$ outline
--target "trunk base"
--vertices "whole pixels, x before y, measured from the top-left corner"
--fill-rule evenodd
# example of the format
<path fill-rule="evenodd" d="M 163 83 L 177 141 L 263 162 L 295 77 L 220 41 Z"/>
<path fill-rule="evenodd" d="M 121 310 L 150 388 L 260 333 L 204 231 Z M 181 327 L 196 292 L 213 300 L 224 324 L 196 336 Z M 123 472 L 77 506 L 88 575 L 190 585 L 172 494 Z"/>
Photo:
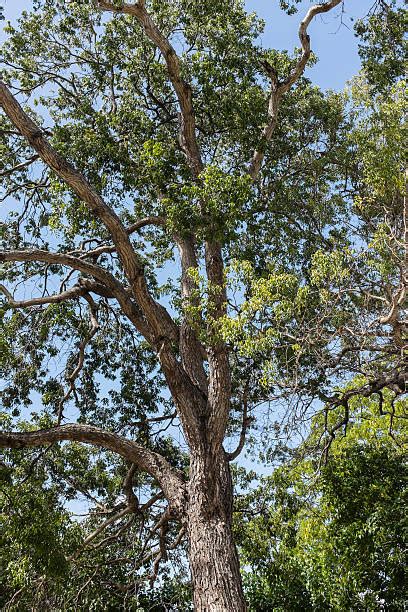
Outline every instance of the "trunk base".
<path fill-rule="evenodd" d="M 194 611 L 199 612 L 243 612 L 247 610 L 244 597 L 238 557 L 232 534 L 232 486 L 228 462 L 224 455 L 218 465 L 218 471 L 212 463 L 210 470 L 206 470 L 204 465 L 209 466 L 209 462 L 198 462 L 191 466 L 189 500 L 187 515 L 187 525 L 189 540 L 189 556 L 194 598 Z"/>

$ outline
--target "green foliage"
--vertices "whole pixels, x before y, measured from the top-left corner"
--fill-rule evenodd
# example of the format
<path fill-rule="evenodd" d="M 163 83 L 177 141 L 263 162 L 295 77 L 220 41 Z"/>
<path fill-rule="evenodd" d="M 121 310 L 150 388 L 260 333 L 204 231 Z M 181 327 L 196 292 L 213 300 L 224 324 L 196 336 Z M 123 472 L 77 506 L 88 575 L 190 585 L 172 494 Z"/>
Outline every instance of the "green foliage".
<path fill-rule="evenodd" d="M 238 518 L 237 535 L 241 543 L 244 567 L 244 577 L 251 610 L 309 610 L 402 610 L 406 596 L 406 539 L 408 526 L 405 512 L 408 472 L 405 452 L 400 445 L 406 441 L 408 432 L 403 418 L 408 404 L 404 399 L 394 405 L 393 437 L 389 436 L 390 415 L 380 416 L 378 400 L 354 399 L 350 411 L 351 420 L 345 436 L 339 435 L 333 442 L 327 463 L 321 465 L 321 448 L 318 443 L 322 435 L 323 418 L 316 418 L 307 439 L 296 451 L 296 457 L 286 465 L 276 470 L 272 476 L 263 480 L 262 487 L 239 502 L 244 510 L 249 500 L 251 506 Z M 389 411 L 393 396 L 391 392 L 385 399 L 383 409 Z M 338 409 L 330 415 L 332 422 L 338 419 Z"/>
<path fill-rule="evenodd" d="M 27 111 L 45 131 L 53 146 L 79 169 L 125 224 L 153 215 L 167 219 L 164 225 L 147 227 L 129 237 L 144 264 L 149 291 L 172 309 L 175 320 L 185 315 L 204 345 L 210 338 L 226 340 L 231 357 L 233 395 L 229 433 L 234 437 L 241 426 L 243 389 L 247 386 L 249 408 L 278 397 L 293 423 L 297 421 L 294 406 L 313 406 L 361 371 L 360 330 L 371 330 L 363 345 L 366 378 L 390 374 L 401 362 L 401 347 L 375 324 L 383 313 L 383 300 L 400 286 L 402 201 L 405 178 L 404 84 L 401 80 L 404 14 L 395 2 L 378 2 L 366 21 L 356 25 L 365 70 L 346 93 L 323 92 L 302 76 L 281 102 L 277 126 L 270 142 L 258 142 L 266 122 L 271 83 L 264 69 L 266 59 L 282 82 L 293 68 L 300 54 L 260 48 L 264 23 L 239 0 L 146 0 L 147 9 L 179 54 L 181 77 L 190 83 L 204 171 L 193 180 L 180 143 L 179 107 L 163 59 L 132 16 L 102 14 L 91 0 L 36 0 L 15 26 L 6 25 L 7 44 L 1 50 L 5 80 L 27 94 Z M 344 440 L 337 437 L 320 478 L 309 485 L 319 458 L 311 452 L 301 461 L 282 468 L 248 499 L 259 515 L 236 528 L 244 563 L 257 571 L 244 577 L 253 610 L 374 610 L 381 597 L 392 605 L 400 599 L 403 468 L 396 466 L 405 458 L 385 434 L 384 418 L 374 417 L 375 401 L 361 404 L 354 400 L 355 421 Z M 107 547 L 97 545 L 71 561 L 90 532 L 122 506 L 121 489 L 127 468 L 115 455 L 64 443 L 46 451 L 6 452 L 1 466 L 0 605 L 5 605 L 19 590 L 21 609 L 160 610 L 190 610 L 191 595 L 183 547 L 161 570 L 155 589 L 147 588 L 153 560 L 143 562 L 144 542 L 162 509 L 160 503 L 122 532 L 124 520 L 107 529 Z M 174 466 L 188 470 L 177 419 L 153 422 L 175 411 L 156 357 L 111 298 L 95 297 L 99 327 L 93 337 L 88 305 L 79 299 L 20 311 L 10 307 L 2 292 L 0 307 L 0 370 L 4 427 L 27 429 L 53 426 L 84 346 L 83 366 L 64 407 L 64 417 L 118 432 L 165 456 Z M 42 248 L 84 257 L 84 246 L 92 248 L 112 242 L 105 228 L 69 187 L 38 159 L 6 118 L 0 117 L 1 194 L 11 202 L 0 228 L 1 250 Z M 51 294 L 77 283 L 79 276 L 58 265 L 1 264 L 0 281 L 16 288 L 15 298 Z M 213 297 L 222 290 L 206 282 L 202 247 L 207 239 L 217 239 L 223 250 L 228 308 L 224 317 L 214 318 Z M 178 284 L 175 239 L 193 234 L 200 264 L 189 273 L 195 287 L 191 300 L 184 299 Z M 252 435 L 252 445 L 266 457 L 286 457 L 288 450 L 272 442 L 266 425 L 262 435 Z M 127 283 L 116 254 L 105 252 L 97 261 L 118 280 Z M 134 484 L 144 500 L 158 491 L 151 477 L 137 473 Z M 256 146 L 266 155 L 259 178 L 249 180 L 249 164 Z M 93 510 L 85 520 L 76 520 L 66 511 L 79 501 L 81 510 Z M 323 423 L 315 419 L 307 444 L 315 444 Z M 299 1 L 280 1 L 281 9 L 294 14 Z M 274 438 L 290 432 L 273 421 Z M 327 417 L 332 426 L 342 416 L 337 409 Z M 271 505 L 263 517 L 261 500 Z"/>
<path fill-rule="evenodd" d="M 406 128 L 404 117 L 406 107 L 407 91 L 406 81 L 402 80 L 392 86 L 386 99 L 379 95 L 373 96 L 369 93 L 367 83 L 361 78 L 356 80 L 352 87 L 353 102 L 358 113 L 358 122 L 352 136 L 352 140 L 358 148 L 362 172 L 362 177 L 367 187 L 366 199 L 370 202 L 383 201 L 393 203 L 404 190 L 405 180 L 405 156 Z"/>
<path fill-rule="evenodd" d="M 57 483 L 51 483 L 45 467 L 38 465 L 28 478 L 27 470 L 35 456 L 31 453 L 23 453 L 19 451 L 8 451 L 4 456 L 5 462 L 0 464 L 0 481 L 1 485 L 0 496 L 0 605 L 5 605 L 17 590 L 29 588 L 36 582 L 39 576 L 45 575 L 52 581 L 58 583 L 65 578 L 68 568 L 67 556 L 75 550 L 80 541 L 80 526 L 71 520 L 69 511 L 64 507 L 60 497 L 61 492 Z M 7 424 L 2 422 L 3 428 Z"/>
<path fill-rule="evenodd" d="M 391 2 L 377 2 L 365 18 L 356 22 L 355 30 L 361 42 L 359 48 L 365 73 L 371 87 L 382 92 L 386 91 L 390 85 L 394 83 L 406 74 L 406 67 L 405 63 L 407 46 L 406 47 L 407 14 L 399 0 L 391 0 Z"/>

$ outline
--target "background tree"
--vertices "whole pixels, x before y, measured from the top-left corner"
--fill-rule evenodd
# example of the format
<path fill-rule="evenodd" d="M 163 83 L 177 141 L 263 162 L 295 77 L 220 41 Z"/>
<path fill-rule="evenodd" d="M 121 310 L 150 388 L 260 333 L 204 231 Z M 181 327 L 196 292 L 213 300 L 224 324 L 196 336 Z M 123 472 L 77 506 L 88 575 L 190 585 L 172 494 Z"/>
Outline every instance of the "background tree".
<path fill-rule="evenodd" d="M 292 460 L 264 480 L 259 488 L 240 501 L 241 512 L 237 512 L 237 535 L 242 545 L 246 587 L 251 609 L 258 610 L 354 610 L 403 610 L 407 598 L 406 579 L 406 522 L 407 462 L 403 446 L 407 441 L 406 420 L 399 420 L 393 439 L 389 434 L 389 422 L 386 415 L 379 416 L 379 399 L 351 400 L 351 421 L 347 435 L 334 440 L 328 462 L 320 469 L 319 439 L 324 425 L 321 417 L 315 419 L 309 436 L 297 450 Z M 392 409 L 393 394 L 386 392 L 383 408 L 395 410 L 397 415 L 406 414 L 406 402 L 397 401 Z M 331 417 L 335 423 L 336 416 L 333 412 Z"/>
<path fill-rule="evenodd" d="M 311 53 L 307 28 L 314 17 L 340 6 L 340 0 L 311 6 L 299 27 L 300 51 L 294 56 L 259 47 L 260 20 L 246 13 L 242 2 L 141 2 L 67 2 L 40 0 L 9 34 L 2 58 L 5 68 L 0 89 L 4 199 L 8 216 L 2 228 L 3 323 L 2 375 L 7 381 L 1 402 L 12 415 L 0 437 L 0 446 L 9 449 L 44 447 L 34 455 L 7 450 L 5 467 L 8 486 L 28 488 L 28 479 L 9 476 L 10 463 L 35 475 L 40 486 L 39 507 L 52 506 L 58 526 L 49 538 L 54 550 L 64 542 L 65 561 L 75 568 L 81 555 L 72 548 L 83 536 L 79 528 L 64 526 L 64 514 L 56 499 L 71 499 L 80 490 L 100 512 L 89 519 L 93 532 L 82 546 L 114 542 L 109 566 L 120 566 L 109 586 L 136 607 L 143 577 L 154 581 L 173 547 L 186 540 L 196 610 L 245 610 L 237 553 L 231 531 L 233 490 L 229 464 L 243 449 L 248 428 L 262 427 L 264 408 L 273 405 L 287 430 L 300 425 L 324 402 L 326 418 L 323 451 L 327 454 L 336 434 L 348 424 L 352 398 L 405 392 L 407 378 L 404 309 L 408 241 L 401 128 L 401 85 L 393 72 L 386 85 L 391 98 L 385 104 L 372 80 L 361 89 L 361 110 L 350 113 L 343 95 L 321 92 L 302 76 Z M 34 547 L 28 557 L 29 572 L 49 571 Z M 82 585 L 88 599 L 73 600 L 84 606 L 95 596 L 89 574 Z M 29 422 L 17 422 L 21 408 L 36 405 Z M 228 437 L 238 438 L 236 449 L 228 452 Z M 378 31 L 372 20 L 361 32 Z M 352 379 L 356 382 L 344 390 L 340 383 Z M 101 450 L 80 450 L 79 442 Z"/>

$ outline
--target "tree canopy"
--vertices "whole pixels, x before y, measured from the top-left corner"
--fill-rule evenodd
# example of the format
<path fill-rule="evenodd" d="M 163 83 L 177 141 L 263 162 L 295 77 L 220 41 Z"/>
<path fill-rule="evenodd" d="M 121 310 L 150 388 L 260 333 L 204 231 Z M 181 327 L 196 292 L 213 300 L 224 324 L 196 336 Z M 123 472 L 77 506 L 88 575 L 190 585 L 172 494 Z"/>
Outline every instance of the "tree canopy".
<path fill-rule="evenodd" d="M 53 609 L 186 609 L 238 611 L 247 609 L 240 574 L 252 609 L 366 609 L 382 599 L 400 605 L 403 472 L 399 470 L 408 378 L 406 300 L 408 265 L 408 211 L 406 197 L 406 96 L 403 55 L 406 15 L 398 2 L 378 2 L 356 26 L 363 69 L 342 92 L 322 91 L 303 72 L 316 61 L 307 28 L 319 15 L 344 10 L 340 0 L 311 5 L 299 20 L 299 48 L 290 53 L 261 46 L 264 23 L 239 0 L 209 2 L 36 0 L 15 26 L 7 24 L 2 60 L 0 135 L 3 220 L 0 225 L 1 397 L 2 559 L 1 605 Z M 299 459 L 279 468 L 265 487 L 241 499 L 244 463 L 233 464 L 245 448 L 269 464 L 285 460 L 297 448 Z M 265 515 L 240 523 L 241 516 L 264 496 Z M 260 571 L 257 580 L 244 577 L 247 562 Z M 281 2 L 282 9 L 294 15 L 299 2 Z M 232 521 L 234 489 L 237 494 L 235 528 Z M 310 487 L 306 481 L 316 469 L 320 474 Z M 72 519 L 73 508 L 86 516 Z"/>

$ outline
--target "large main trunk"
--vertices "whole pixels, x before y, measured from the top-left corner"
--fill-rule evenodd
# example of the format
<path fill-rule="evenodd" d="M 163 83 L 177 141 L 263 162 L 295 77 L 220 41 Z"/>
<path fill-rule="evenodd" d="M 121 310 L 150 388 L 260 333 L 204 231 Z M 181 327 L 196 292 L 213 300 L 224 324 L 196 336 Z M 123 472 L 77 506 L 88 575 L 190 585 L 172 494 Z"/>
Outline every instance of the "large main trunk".
<path fill-rule="evenodd" d="M 189 540 L 189 556 L 194 598 L 194 605 L 196 612 L 244 612 L 246 608 L 243 592 L 237 552 L 232 535 L 232 485 L 228 462 L 223 453 L 214 461 L 204 453 L 200 453 L 192 458 L 190 469 L 190 481 L 187 514 L 187 524 Z"/>

